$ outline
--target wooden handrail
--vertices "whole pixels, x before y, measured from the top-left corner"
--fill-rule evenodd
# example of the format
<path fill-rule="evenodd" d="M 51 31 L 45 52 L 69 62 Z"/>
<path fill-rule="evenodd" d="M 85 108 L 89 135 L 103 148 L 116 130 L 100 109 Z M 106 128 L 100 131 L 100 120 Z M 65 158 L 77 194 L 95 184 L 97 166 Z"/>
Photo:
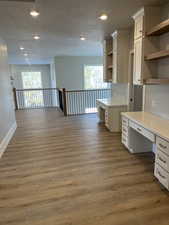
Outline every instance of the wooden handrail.
<path fill-rule="evenodd" d="M 57 88 L 36 88 L 34 89 L 16 89 L 16 91 L 37 91 L 50 90 L 57 90 Z"/>
<path fill-rule="evenodd" d="M 93 91 L 97 91 L 102 90 L 100 91 L 107 90 L 111 90 L 111 88 L 104 88 L 102 89 L 91 89 L 77 90 L 70 90 L 66 91 L 67 93 L 72 92 L 86 92 Z"/>

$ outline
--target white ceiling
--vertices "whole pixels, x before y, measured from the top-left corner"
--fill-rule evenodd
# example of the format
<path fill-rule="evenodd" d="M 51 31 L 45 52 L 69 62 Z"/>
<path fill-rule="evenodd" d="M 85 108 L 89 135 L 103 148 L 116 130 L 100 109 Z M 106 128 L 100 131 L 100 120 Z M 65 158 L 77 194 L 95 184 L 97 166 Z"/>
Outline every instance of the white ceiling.
<path fill-rule="evenodd" d="M 66 55 L 83 56 L 98 56 L 102 55 L 102 47 L 101 43 L 105 36 L 109 35 L 111 33 L 117 28 L 125 28 L 131 26 L 133 22 L 131 16 L 141 7 L 146 4 L 164 3 L 166 0 L 60 0 L 62 1 L 54 0 L 37 0 L 36 5 L 41 14 L 36 20 L 29 15 L 30 10 L 34 7 L 33 3 L 11 2 L 0 0 L 0 35 L 7 41 L 10 63 L 26 63 L 22 53 L 19 48 L 21 45 L 25 48 L 29 54 L 29 59 L 30 63 L 49 63 L 54 56 Z M 109 18 L 105 22 L 98 20 L 98 16 L 104 12 L 108 14 Z M 31 36 L 35 34 L 40 35 L 41 39 L 35 41 Z M 82 35 L 86 36 L 87 40 L 82 42 L 79 38 Z"/>

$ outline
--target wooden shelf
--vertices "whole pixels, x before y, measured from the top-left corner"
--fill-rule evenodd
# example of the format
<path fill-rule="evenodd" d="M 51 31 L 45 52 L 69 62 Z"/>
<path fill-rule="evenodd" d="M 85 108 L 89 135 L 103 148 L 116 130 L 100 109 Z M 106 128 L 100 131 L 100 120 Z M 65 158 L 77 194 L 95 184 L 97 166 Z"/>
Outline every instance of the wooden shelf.
<path fill-rule="evenodd" d="M 158 36 L 163 34 L 169 32 L 169 19 L 167 20 L 166 20 L 152 28 L 147 34 L 147 36 Z"/>
<path fill-rule="evenodd" d="M 165 50 L 161 51 L 147 55 L 145 58 L 145 60 L 155 60 L 169 57 L 169 50 Z"/>
<path fill-rule="evenodd" d="M 162 84 L 168 84 L 169 86 L 169 79 L 165 78 L 162 79 L 158 78 L 151 78 L 146 80 L 145 79 L 144 84 L 148 84 L 152 85 L 155 84 L 153 85 L 157 84 L 155 85 Z"/>

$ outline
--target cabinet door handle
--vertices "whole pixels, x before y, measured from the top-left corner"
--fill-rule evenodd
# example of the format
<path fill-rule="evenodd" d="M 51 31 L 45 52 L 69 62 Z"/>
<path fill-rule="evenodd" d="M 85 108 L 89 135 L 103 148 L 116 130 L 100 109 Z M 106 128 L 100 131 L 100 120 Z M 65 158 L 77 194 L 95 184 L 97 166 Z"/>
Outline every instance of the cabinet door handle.
<path fill-rule="evenodd" d="M 136 129 L 140 132 L 141 132 L 143 131 L 139 128 Z"/>
<path fill-rule="evenodd" d="M 163 159 L 158 155 L 159 160 L 164 163 L 166 164 L 166 161 Z"/>
<path fill-rule="evenodd" d="M 164 149 L 168 148 L 166 147 L 168 146 L 162 145 L 164 144 L 159 143 L 159 146 Z"/>
<path fill-rule="evenodd" d="M 159 170 L 157 170 L 158 173 L 160 177 L 163 177 L 161 178 L 166 179 L 166 177 L 161 174 Z"/>
<path fill-rule="evenodd" d="M 122 138 L 123 142 L 126 142 L 126 139 L 123 138 L 123 140 Z"/>

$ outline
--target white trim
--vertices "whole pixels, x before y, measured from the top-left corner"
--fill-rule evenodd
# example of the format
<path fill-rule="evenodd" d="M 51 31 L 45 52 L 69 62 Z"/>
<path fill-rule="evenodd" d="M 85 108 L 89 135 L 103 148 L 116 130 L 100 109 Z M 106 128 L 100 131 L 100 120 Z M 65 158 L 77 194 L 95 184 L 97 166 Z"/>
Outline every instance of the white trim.
<path fill-rule="evenodd" d="M 131 17 L 135 20 L 139 17 L 141 16 L 145 16 L 144 15 L 145 10 L 144 7 L 142 8 L 136 13 Z"/>
<path fill-rule="evenodd" d="M 143 93 L 142 106 L 142 111 L 144 111 L 145 113 L 146 109 L 146 96 L 147 86 L 145 85 L 143 85 Z"/>
<path fill-rule="evenodd" d="M 8 145 L 16 130 L 17 126 L 16 122 L 15 122 L 10 129 L 0 144 L 0 158 L 1 158 L 6 149 Z"/>

